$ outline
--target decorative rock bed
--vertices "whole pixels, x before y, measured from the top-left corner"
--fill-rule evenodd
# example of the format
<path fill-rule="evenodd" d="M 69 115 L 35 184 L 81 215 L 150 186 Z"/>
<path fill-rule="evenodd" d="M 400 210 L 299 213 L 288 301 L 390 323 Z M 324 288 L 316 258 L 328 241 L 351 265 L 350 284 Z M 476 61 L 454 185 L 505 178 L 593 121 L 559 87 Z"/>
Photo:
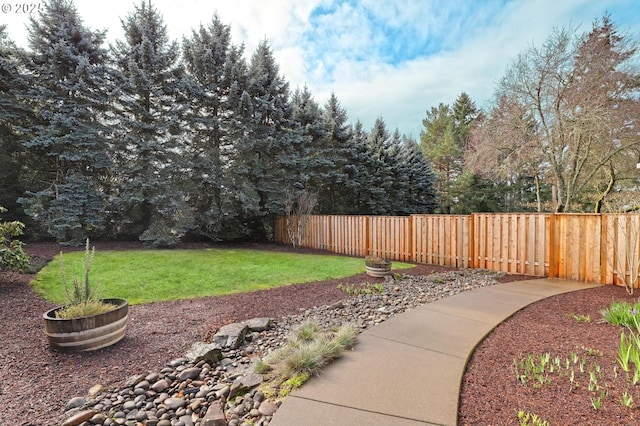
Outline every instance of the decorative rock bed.
<path fill-rule="evenodd" d="M 495 284 L 498 274 L 479 270 L 463 270 L 423 276 L 386 277 L 382 293 L 356 295 L 329 306 L 320 306 L 276 320 L 261 318 L 225 326 L 218 331 L 211 342 L 196 342 L 185 357 L 172 360 L 159 371 L 131 377 L 122 389 L 104 389 L 99 385 L 92 387 L 87 396 L 70 399 L 66 407 L 64 426 L 115 425 L 139 426 L 267 426 L 281 402 L 267 399 L 259 389 L 263 377 L 253 372 L 253 361 L 282 345 L 295 327 L 307 320 L 313 320 L 325 329 L 346 323 L 353 323 L 363 330 L 406 310 L 464 291 Z"/>

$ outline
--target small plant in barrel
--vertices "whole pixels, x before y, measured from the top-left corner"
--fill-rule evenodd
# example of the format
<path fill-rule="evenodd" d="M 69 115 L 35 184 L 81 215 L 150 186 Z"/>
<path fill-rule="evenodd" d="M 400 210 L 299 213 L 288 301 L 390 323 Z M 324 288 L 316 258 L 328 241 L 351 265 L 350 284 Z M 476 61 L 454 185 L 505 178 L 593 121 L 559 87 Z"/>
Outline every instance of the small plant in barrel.
<path fill-rule="evenodd" d="M 379 256 L 365 256 L 365 269 L 367 274 L 374 277 L 382 277 L 390 274 L 392 265 L 391 261 Z"/>
<path fill-rule="evenodd" d="M 67 282 L 61 253 L 60 258 L 63 284 L 65 288 L 68 304 L 49 310 L 43 314 L 45 329 L 50 348 L 62 352 L 76 352 L 97 350 L 112 345 L 124 338 L 126 331 L 126 326 L 128 315 L 128 300 L 117 298 L 102 299 L 98 298 L 96 286 L 90 278 L 91 267 L 95 256 L 95 250 L 89 248 L 89 241 L 87 238 L 84 256 L 84 272 L 81 279 L 75 278 L 70 286 Z"/>
<path fill-rule="evenodd" d="M 61 318 L 76 318 L 90 316 L 108 312 L 115 309 L 115 305 L 101 301 L 98 296 L 97 286 L 90 281 L 90 271 L 95 255 L 95 247 L 91 248 L 87 237 L 85 246 L 84 269 L 84 274 L 81 280 L 74 276 L 71 286 L 66 279 L 62 251 L 60 254 L 60 261 L 62 281 L 64 286 L 68 304 L 64 307 L 56 312 L 56 317 Z"/>

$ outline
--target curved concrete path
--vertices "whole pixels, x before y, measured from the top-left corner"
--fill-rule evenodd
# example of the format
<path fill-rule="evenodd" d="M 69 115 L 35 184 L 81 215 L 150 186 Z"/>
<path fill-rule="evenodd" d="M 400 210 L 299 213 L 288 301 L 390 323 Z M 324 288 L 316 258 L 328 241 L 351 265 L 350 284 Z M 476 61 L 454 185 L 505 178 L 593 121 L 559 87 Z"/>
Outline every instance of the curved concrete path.
<path fill-rule="evenodd" d="M 378 426 L 457 425 L 458 404 L 461 381 L 468 361 L 478 343 L 497 325 L 527 305 L 550 296 L 601 285 L 562 280 L 538 279 L 493 285 L 465 292 L 439 300 L 405 312 L 361 333 L 356 347 L 326 368 L 319 377 L 315 377 L 287 397 L 272 419 L 270 426 Z"/>

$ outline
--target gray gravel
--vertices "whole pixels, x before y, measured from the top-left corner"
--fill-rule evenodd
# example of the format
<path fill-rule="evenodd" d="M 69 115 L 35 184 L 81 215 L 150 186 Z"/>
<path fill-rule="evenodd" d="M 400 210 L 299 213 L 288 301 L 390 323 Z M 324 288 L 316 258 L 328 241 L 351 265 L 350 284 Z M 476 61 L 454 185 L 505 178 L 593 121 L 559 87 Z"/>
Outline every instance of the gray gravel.
<path fill-rule="evenodd" d="M 207 426 L 267 426 L 281 401 L 266 399 L 258 386 L 262 378 L 251 371 L 254 361 L 280 347 L 295 328 L 304 321 L 313 320 L 324 329 L 350 323 L 363 330 L 409 309 L 468 290 L 495 284 L 498 273 L 479 270 L 461 270 L 424 276 L 411 276 L 387 277 L 379 293 L 375 287 L 370 294 L 345 295 L 345 299 L 332 305 L 315 307 L 273 321 L 267 330 L 249 332 L 238 349 L 223 348 L 220 361 L 190 361 L 187 357 L 171 360 L 159 371 L 132 377 L 122 389 L 104 389 L 99 385 L 94 386 L 87 395 L 71 399 L 66 408 L 64 426 L 88 425 Z"/>

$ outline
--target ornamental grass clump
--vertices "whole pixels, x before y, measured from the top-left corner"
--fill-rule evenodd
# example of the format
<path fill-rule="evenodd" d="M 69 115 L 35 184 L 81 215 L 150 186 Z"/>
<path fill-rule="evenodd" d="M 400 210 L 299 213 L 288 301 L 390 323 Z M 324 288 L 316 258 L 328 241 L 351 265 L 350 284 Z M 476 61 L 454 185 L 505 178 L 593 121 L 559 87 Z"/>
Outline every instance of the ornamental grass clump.
<path fill-rule="evenodd" d="M 84 275 L 82 281 L 74 277 L 72 285 L 68 285 L 66 278 L 62 252 L 60 254 L 60 261 L 62 281 L 68 303 L 62 308 L 56 312 L 56 317 L 66 319 L 83 317 L 96 315 L 108 312 L 116 308 L 114 305 L 100 301 L 97 287 L 90 279 L 90 271 L 95 255 L 95 247 L 90 249 L 89 240 L 87 237 L 85 246 L 84 269 Z"/>
<path fill-rule="evenodd" d="M 263 359 L 256 363 L 254 370 L 261 374 L 271 374 L 270 380 L 262 387 L 266 394 L 275 396 L 284 397 L 292 390 L 300 386 L 312 376 L 320 373 L 323 367 L 341 356 L 343 351 L 354 346 L 356 342 L 358 331 L 356 327 L 350 324 L 344 325 L 333 331 L 325 332 L 314 321 L 306 321 L 297 328 L 284 346 L 272 352 Z"/>

